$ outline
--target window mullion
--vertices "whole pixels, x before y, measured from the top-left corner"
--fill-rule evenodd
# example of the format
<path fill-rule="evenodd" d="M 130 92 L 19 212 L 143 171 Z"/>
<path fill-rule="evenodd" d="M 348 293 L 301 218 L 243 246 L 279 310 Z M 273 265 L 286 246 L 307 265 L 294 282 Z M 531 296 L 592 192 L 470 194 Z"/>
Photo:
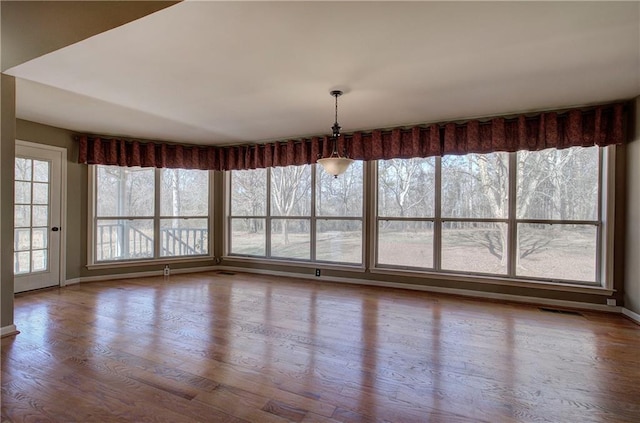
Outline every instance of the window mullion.
<path fill-rule="evenodd" d="M 271 256 L 271 178 L 272 168 L 266 168 L 266 199 L 265 222 L 265 257 L 270 258 Z"/>
<path fill-rule="evenodd" d="M 154 235 L 154 258 L 159 258 L 161 254 L 160 253 L 161 244 L 160 233 L 160 193 L 161 173 L 161 169 L 155 169 L 154 176 L 154 215 L 153 219 Z"/>
<path fill-rule="evenodd" d="M 517 152 L 513 152 L 509 154 L 508 187 L 509 187 L 508 202 L 508 226 L 507 230 L 508 238 L 507 245 L 505 246 L 508 259 L 507 264 L 507 275 L 514 278 L 516 274 L 516 268 L 518 249 L 516 210 L 517 206 L 516 200 L 517 192 Z"/>
<path fill-rule="evenodd" d="M 316 218 L 317 214 L 316 209 L 316 193 L 317 187 L 316 183 L 317 179 L 316 170 L 316 165 L 310 165 L 311 169 L 311 194 L 310 227 L 310 260 L 315 263 L 316 257 Z"/>
<path fill-rule="evenodd" d="M 441 193 L 442 181 L 442 157 L 435 157 L 435 173 L 434 214 L 433 241 L 433 266 L 434 270 L 441 270 L 441 262 L 442 254 L 441 250 L 442 242 L 442 215 L 441 211 L 442 199 Z"/>

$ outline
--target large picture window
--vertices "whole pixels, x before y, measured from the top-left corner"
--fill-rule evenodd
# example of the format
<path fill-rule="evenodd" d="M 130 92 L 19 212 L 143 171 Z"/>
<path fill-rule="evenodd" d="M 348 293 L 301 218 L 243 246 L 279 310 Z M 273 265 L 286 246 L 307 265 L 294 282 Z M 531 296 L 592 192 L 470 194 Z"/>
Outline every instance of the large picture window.
<path fill-rule="evenodd" d="M 602 219 L 602 149 L 595 147 L 584 148 L 577 147 L 560 150 L 552 149 L 534 152 L 475 154 L 424 159 L 398 159 L 379 161 L 377 167 L 376 266 L 382 268 L 398 268 L 453 273 L 493 275 L 504 277 L 593 284 L 601 283 Z"/>
<path fill-rule="evenodd" d="M 209 255 L 209 172 L 200 170 L 162 169 L 109 166 L 95 166 L 93 181 L 94 185 L 93 256 L 93 263 L 133 260 L 145 260 L 164 257 L 175 257 Z"/>
<path fill-rule="evenodd" d="M 227 251 L 232 255 L 318 262 L 329 262 L 362 265 L 363 235 L 363 162 L 355 162 L 346 173 L 335 179 L 314 165 L 279 167 L 266 169 L 230 171 L 228 220 L 229 233 Z"/>

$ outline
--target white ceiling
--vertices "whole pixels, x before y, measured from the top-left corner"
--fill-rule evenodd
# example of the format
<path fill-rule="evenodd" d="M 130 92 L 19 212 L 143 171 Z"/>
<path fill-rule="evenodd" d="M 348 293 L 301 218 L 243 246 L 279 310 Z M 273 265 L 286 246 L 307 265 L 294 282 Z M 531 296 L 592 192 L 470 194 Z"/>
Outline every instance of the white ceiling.
<path fill-rule="evenodd" d="M 227 144 L 284 139 L 329 133 L 334 115 L 331 89 L 342 88 L 347 93 L 339 99 L 339 120 L 345 133 L 350 131 L 564 107 L 633 98 L 640 94 L 640 2 L 205 2 L 187 1 L 10 69 L 7 73 L 17 77 L 17 117 L 83 132 L 205 144 Z"/>

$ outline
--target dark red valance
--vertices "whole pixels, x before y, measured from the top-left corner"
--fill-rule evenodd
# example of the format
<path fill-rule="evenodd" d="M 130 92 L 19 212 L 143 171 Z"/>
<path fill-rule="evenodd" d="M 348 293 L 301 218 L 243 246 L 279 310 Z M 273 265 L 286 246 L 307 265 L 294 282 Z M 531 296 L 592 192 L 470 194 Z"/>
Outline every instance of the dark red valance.
<path fill-rule="evenodd" d="M 499 151 L 510 152 L 521 150 L 540 150 L 548 148 L 566 148 L 576 146 L 604 146 L 623 143 L 623 121 L 624 103 L 560 112 L 549 112 L 511 118 L 497 117 L 485 121 L 471 120 L 464 123 L 451 123 L 424 125 L 386 130 L 361 131 L 341 136 L 338 142 L 339 152 L 346 151 L 350 158 L 361 160 L 440 156 L 453 154 L 486 153 Z M 172 144 L 118 139 L 109 139 L 84 135 L 79 138 L 79 162 L 87 164 L 173 168 L 226 170 L 249 169 L 314 163 L 318 158 L 330 156 L 332 143 L 327 136 L 258 144 L 222 147 Z"/>

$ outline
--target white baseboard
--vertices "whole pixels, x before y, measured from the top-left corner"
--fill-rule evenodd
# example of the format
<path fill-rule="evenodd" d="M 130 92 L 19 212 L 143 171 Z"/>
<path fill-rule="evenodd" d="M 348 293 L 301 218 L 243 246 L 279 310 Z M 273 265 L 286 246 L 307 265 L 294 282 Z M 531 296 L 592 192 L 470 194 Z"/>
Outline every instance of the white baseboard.
<path fill-rule="evenodd" d="M 14 335 L 19 333 L 19 332 L 14 324 L 0 328 L 0 337 L 2 337 Z"/>
<path fill-rule="evenodd" d="M 217 270 L 229 271 L 279 276 L 311 280 L 386 287 L 438 293 L 458 295 L 475 298 L 485 299 L 500 300 L 549 306 L 608 312 L 618 313 L 622 313 L 622 307 L 618 306 L 608 306 L 604 304 L 599 304 L 550 299 L 539 297 L 522 296 L 464 289 L 409 284 L 386 281 L 365 280 L 356 278 L 330 277 L 317 277 L 313 275 L 288 272 L 236 267 L 232 266 L 217 266 Z"/>
<path fill-rule="evenodd" d="M 639 324 L 640 324 L 640 314 L 634 312 L 626 308 L 622 308 L 622 314 Z"/>
<path fill-rule="evenodd" d="M 80 278 L 74 278 L 72 279 L 67 279 L 66 282 L 65 280 L 61 286 L 67 286 L 77 284 L 81 282 Z"/>
<path fill-rule="evenodd" d="M 81 277 L 76 279 L 81 283 L 114 280 L 127 279 L 158 276 L 163 276 L 163 269 L 159 270 L 141 272 L 137 272 L 118 274 L 114 274 L 95 276 Z M 204 266 L 202 267 L 194 267 L 178 269 L 171 269 L 171 274 L 173 275 L 177 274 L 194 273 L 210 271 L 219 269 L 219 266 Z"/>

